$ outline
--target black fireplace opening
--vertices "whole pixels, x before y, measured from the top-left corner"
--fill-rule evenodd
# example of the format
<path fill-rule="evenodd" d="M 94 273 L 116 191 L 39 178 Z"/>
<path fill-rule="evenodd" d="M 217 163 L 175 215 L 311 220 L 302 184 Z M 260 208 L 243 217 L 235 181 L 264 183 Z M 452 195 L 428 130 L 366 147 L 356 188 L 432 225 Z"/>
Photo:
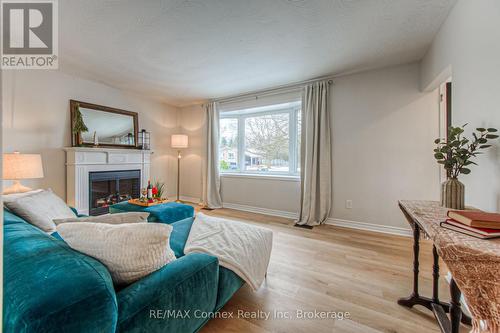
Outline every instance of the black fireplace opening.
<path fill-rule="evenodd" d="M 105 214 L 109 212 L 109 206 L 110 206 L 119 202 L 128 200 L 132 198 L 138 198 L 140 194 L 140 181 L 141 175 L 140 170 L 128 170 L 124 171 L 113 171 L 91 172 L 89 174 L 89 214 L 93 216 Z"/>

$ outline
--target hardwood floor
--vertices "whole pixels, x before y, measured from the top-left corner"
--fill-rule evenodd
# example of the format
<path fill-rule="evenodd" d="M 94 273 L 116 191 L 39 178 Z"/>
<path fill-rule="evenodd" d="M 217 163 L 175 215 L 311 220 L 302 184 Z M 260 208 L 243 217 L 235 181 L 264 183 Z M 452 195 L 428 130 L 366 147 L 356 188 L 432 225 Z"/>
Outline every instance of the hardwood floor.
<path fill-rule="evenodd" d="M 206 214 L 236 219 L 270 228 L 274 231 L 273 250 L 266 280 L 258 291 L 254 292 L 246 285 L 241 288 L 222 310 L 233 314 L 233 319 L 213 319 L 202 329 L 201 333 L 222 332 L 337 332 L 341 333 L 376 332 L 440 332 L 431 312 L 424 308 L 407 309 L 396 304 L 396 300 L 400 297 L 409 295 L 412 287 L 412 242 L 410 238 L 348 229 L 324 225 L 310 230 L 294 227 L 292 220 L 226 209 L 202 212 Z M 421 245 L 421 271 L 420 290 L 423 295 L 431 295 L 432 259 L 431 244 L 423 241 Z M 333 314 L 327 319 L 296 319 L 296 310 L 308 311 L 349 312 L 349 318 L 341 320 L 332 319 Z M 238 311 L 271 312 L 270 319 L 256 318 L 238 318 Z M 449 300 L 448 283 L 441 277 L 440 294 L 443 300 Z M 288 315 L 293 319 L 273 318 L 274 311 L 280 311 L 281 316 Z M 441 262 L 441 276 L 446 274 L 446 267 Z M 470 331 L 465 325 L 460 332 Z"/>

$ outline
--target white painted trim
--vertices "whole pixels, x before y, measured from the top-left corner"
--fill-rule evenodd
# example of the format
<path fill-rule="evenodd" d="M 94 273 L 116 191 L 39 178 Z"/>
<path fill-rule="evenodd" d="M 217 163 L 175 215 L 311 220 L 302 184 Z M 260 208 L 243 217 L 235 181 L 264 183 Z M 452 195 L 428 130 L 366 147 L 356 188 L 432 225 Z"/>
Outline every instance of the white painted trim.
<path fill-rule="evenodd" d="M 261 214 L 280 217 L 292 219 L 298 219 L 298 213 L 271 209 L 251 206 L 224 202 L 222 207 L 225 208 L 243 211 Z"/>
<path fill-rule="evenodd" d="M 195 204 L 199 204 L 201 202 L 200 198 L 186 196 L 182 196 L 182 194 L 179 198 L 181 199 L 179 200 L 186 202 Z M 175 195 L 174 195 L 170 197 L 172 198 L 170 199 L 175 199 Z"/>
<path fill-rule="evenodd" d="M 408 237 L 412 237 L 412 229 L 390 226 L 374 224 L 362 222 L 352 221 L 333 218 L 328 218 L 325 224 L 330 225 L 360 230 L 403 236 Z M 296 220 L 298 217 L 298 213 L 251 206 L 224 202 L 223 204 L 223 208 L 231 209 L 248 212 L 280 217 Z M 180 200 L 193 203 L 199 203 L 201 199 L 192 197 L 181 196 Z"/>
<path fill-rule="evenodd" d="M 265 180 L 263 181 L 270 180 L 289 181 L 294 182 L 300 182 L 300 177 L 298 176 L 289 175 L 269 174 L 263 174 L 241 173 L 237 173 L 225 172 L 220 174 L 221 178 L 241 178 L 252 179 Z"/>
<path fill-rule="evenodd" d="M 76 209 L 80 214 L 89 214 L 89 173 L 103 171 L 140 170 L 141 177 L 141 188 L 145 187 L 150 177 L 151 151 L 132 149 L 73 147 L 64 148 L 66 155 L 66 200 L 68 204 Z"/>
<path fill-rule="evenodd" d="M 153 150 L 147 150 L 131 148 L 118 148 L 96 147 L 65 147 L 62 149 L 68 152 L 113 152 L 122 153 L 125 151 L 128 153 L 151 154 L 153 154 Z"/>
<path fill-rule="evenodd" d="M 376 232 L 395 235 L 410 237 L 412 236 L 412 230 L 410 229 L 398 227 L 361 222 L 345 220 L 333 218 L 328 218 L 325 224 L 336 226 L 368 231 Z"/>

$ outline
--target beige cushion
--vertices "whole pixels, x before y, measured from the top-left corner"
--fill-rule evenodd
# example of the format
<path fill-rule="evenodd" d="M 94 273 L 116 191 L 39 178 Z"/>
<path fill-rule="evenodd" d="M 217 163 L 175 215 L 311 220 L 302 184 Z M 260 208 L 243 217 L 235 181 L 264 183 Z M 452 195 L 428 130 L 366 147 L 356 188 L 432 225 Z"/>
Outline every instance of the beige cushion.
<path fill-rule="evenodd" d="M 141 223 L 115 224 L 84 222 L 75 222 L 73 223 L 62 223 L 57 226 L 57 232 L 71 248 L 97 259 L 107 267 L 115 284 L 120 285 L 129 284 L 157 270 L 172 261 L 176 259 L 174 254 L 169 245 L 169 238 L 173 227 L 162 223 Z"/>
<path fill-rule="evenodd" d="M 4 204 L 7 203 L 12 202 L 22 197 L 28 196 L 34 194 L 44 191 L 43 189 L 37 189 L 32 191 L 17 193 L 7 194 L 3 194 L 2 197 Z"/>
<path fill-rule="evenodd" d="M 54 219 L 53 222 L 57 225 L 64 223 L 73 222 L 92 222 L 99 223 L 118 224 L 129 223 L 146 222 L 149 215 L 148 212 L 123 212 L 125 213 L 108 214 L 96 216 L 81 217 L 77 217 L 62 219 Z"/>
<path fill-rule="evenodd" d="M 51 233 L 55 231 L 56 227 L 53 221 L 54 219 L 75 218 L 76 216 L 74 212 L 67 206 L 65 202 L 51 191 L 49 190 L 44 190 L 28 195 L 19 197 L 13 200 L 4 202 L 5 206 L 14 213 L 28 222 L 33 225 L 48 233 Z"/>

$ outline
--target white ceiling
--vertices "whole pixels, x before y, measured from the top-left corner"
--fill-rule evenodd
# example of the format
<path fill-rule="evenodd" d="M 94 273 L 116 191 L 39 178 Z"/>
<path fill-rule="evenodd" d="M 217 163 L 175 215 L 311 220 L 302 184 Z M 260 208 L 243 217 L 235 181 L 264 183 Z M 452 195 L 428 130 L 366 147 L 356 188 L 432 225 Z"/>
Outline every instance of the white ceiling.
<path fill-rule="evenodd" d="M 338 74 L 416 61 L 421 58 L 456 0 L 167 0 L 65 0 L 59 1 L 60 65 L 62 70 L 103 82 L 109 85 L 159 99 L 174 105 L 184 105 L 211 98 L 221 97 L 286 84 L 330 74 Z"/>

